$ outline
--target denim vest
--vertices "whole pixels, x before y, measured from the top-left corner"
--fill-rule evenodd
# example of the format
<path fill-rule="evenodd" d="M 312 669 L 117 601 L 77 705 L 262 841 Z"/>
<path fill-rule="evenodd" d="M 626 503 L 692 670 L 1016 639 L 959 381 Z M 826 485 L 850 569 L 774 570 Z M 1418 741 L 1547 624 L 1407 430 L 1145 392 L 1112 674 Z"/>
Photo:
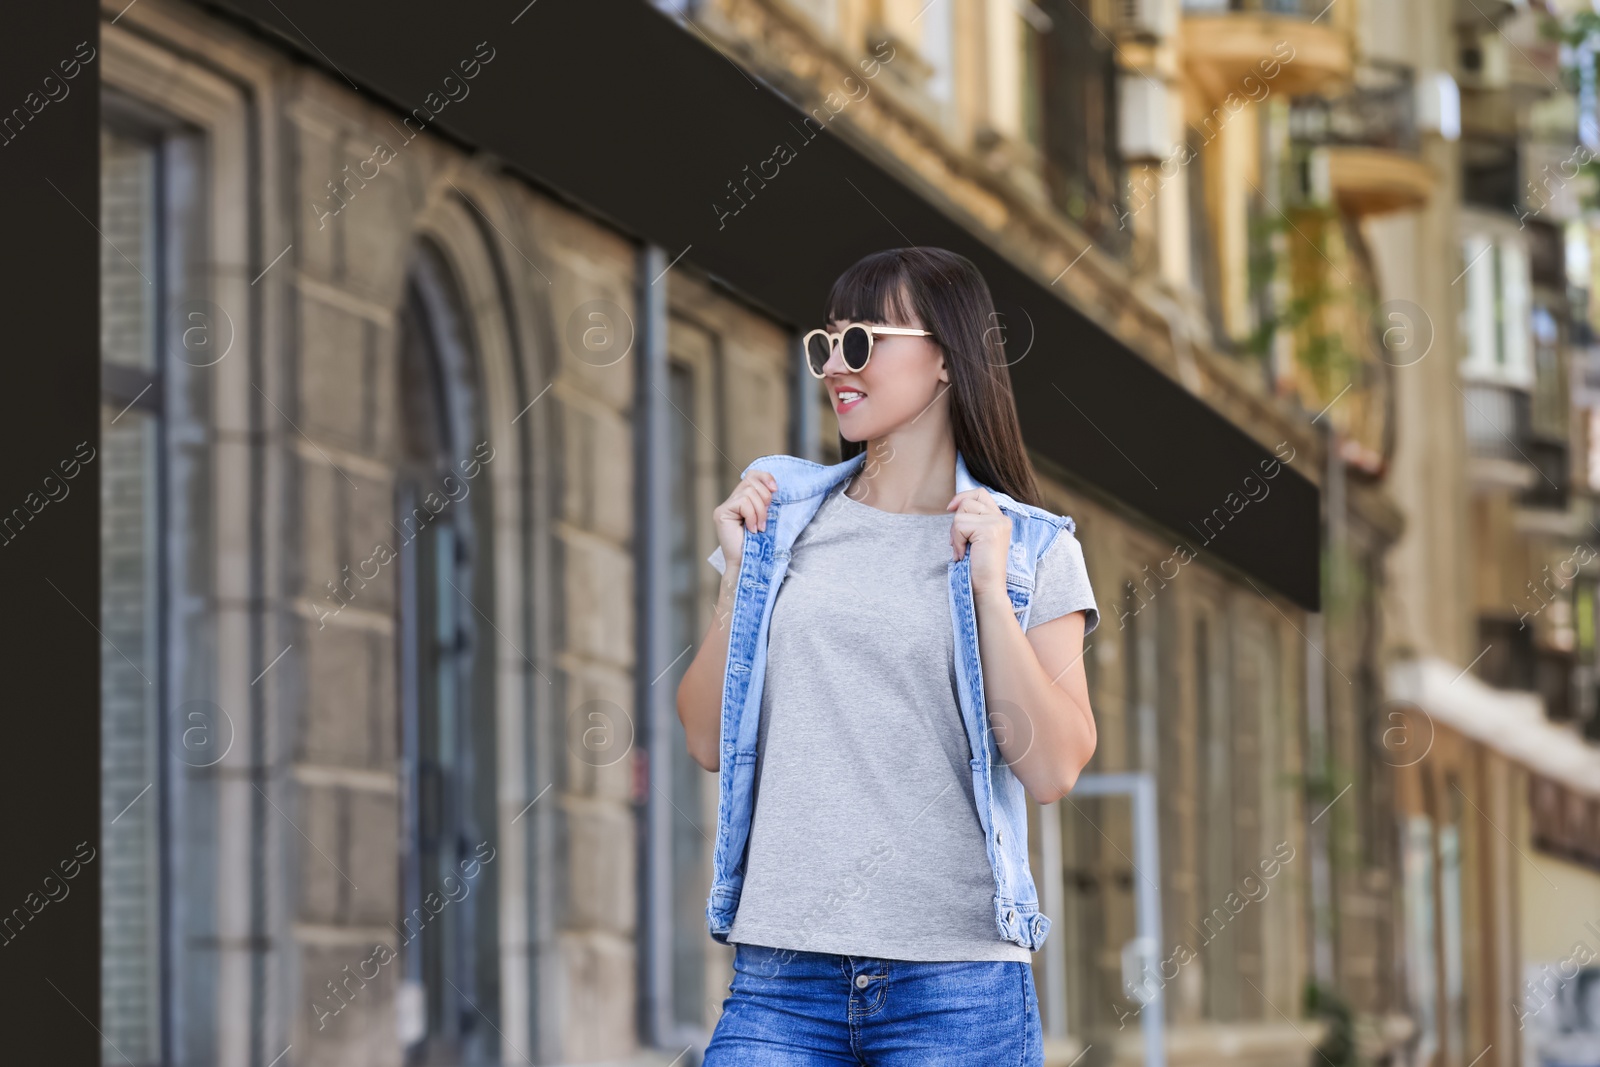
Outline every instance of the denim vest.
<path fill-rule="evenodd" d="M 745 469 L 769 471 L 777 482 L 764 531 L 745 531 L 737 588 L 734 594 L 721 711 L 718 822 L 713 858 L 713 879 L 706 912 L 710 936 L 725 945 L 734 920 L 744 882 L 757 754 L 757 744 L 770 619 L 794 543 L 831 489 L 863 466 L 864 453 L 830 467 L 787 455 L 761 457 Z M 1042 945 L 1052 922 L 1039 911 L 1037 893 L 1028 864 L 1027 799 L 1025 788 L 1001 756 L 986 709 L 968 554 L 948 565 L 950 606 L 960 709 L 970 748 L 973 793 L 995 882 L 995 921 L 1000 938 L 1035 951 Z M 1013 525 L 1007 567 L 1007 588 L 1018 622 L 1026 627 L 1037 561 L 1062 530 L 1076 531 L 1072 520 L 1023 503 L 973 480 L 958 452 L 956 463 L 956 491 L 985 487 Z"/>

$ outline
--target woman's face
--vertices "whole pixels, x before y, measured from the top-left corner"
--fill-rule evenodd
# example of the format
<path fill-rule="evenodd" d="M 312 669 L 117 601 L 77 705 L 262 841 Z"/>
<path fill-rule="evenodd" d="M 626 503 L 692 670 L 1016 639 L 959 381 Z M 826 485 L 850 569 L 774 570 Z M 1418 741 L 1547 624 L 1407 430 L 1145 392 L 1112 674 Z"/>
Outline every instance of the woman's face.
<path fill-rule="evenodd" d="M 875 335 L 870 358 L 862 371 L 854 372 L 847 367 L 836 343 L 823 369 L 824 379 L 838 421 L 841 435 L 852 443 L 878 439 L 918 418 L 946 389 L 949 379 L 942 349 L 927 336 Z M 900 318 L 869 324 L 926 329 L 913 311 Z M 837 332 L 846 324 L 837 320 L 829 320 L 826 329 Z"/>

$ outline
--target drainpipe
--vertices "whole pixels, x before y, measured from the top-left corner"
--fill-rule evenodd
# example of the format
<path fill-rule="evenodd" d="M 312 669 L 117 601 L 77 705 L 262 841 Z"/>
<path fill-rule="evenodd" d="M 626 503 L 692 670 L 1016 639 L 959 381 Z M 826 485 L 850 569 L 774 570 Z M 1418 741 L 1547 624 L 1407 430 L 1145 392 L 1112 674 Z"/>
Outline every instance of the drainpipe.
<path fill-rule="evenodd" d="M 670 874 L 671 807 L 661 799 L 671 795 L 671 748 L 662 740 L 672 736 L 671 687 L 651 684 L 669 665 L 665 642 L 669 631 L 669 527 L 667 400 L 668 380 L 666 251 L 650 244 L 640 250 L 637 271 L 638 352 L 633 423 L 635 450 L 635 557 L 637 601 L 635 693 L 636 801 L 647 825 L 639 880 L 643 979 L 639 1007 L 641 1029 L 655 1045 L 664 1043 L 672 1026 L 670 936 L 672 890 Z M 639 784 L 637 771 L 642 769 L 645 782 Z"/>
<path fill-rule="evenodd" d="M 800 335 L 792 334 L 790 340 L 792 379 L 790 394 L 790 435 L 789 450 L 792 455 L 817 462 L 821 460 L 820 433 L 817 397 L 817 380 L 811 374 L 807 366 Z"/>
<path fill-rule="evenodd" d="M 1324 502 L 1325 548 L 1328 560 L 1322 610 L 1308 617 L 1309 640 L 1318 654 L 1307 657 L 1306 686 L 1309 774 L 1326 783 L 1330 772 L 1328 714 L 1328 686 L 1325 665 L 1326 634 L 1325 617 L 1330 603 L 1341 588 L 1343 551 L 1345 538 L 1345 497 L 1344 464 L 1339 454 L 1337 433 L 1325 425 L 1321 433 L 1326 465 Z M 1311 857 L 1312 931 L 1312 976 L 1319 986 L 1331 990 L 1335 977 L 1333 936 L 1334 916 L 1329 823 L 1313 813 L 1314 822 L 1308 823 Z"/>

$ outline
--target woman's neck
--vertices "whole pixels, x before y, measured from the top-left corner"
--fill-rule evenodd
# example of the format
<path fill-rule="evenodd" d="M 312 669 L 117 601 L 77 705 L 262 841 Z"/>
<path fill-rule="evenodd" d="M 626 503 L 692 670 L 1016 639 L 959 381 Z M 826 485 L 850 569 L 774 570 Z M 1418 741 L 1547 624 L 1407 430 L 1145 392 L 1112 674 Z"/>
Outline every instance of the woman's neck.
<path fill-rule="evenodd" d="M 956 451 L 952 438 L 945 434 L 930 440 L 908 440 L 906 435 L 892 435 L 867 441 L 864 462 L 846 490 L 852 499 L 886 512 L 936 514 L 944 511 L 955 491 L 955 471 Z"/>

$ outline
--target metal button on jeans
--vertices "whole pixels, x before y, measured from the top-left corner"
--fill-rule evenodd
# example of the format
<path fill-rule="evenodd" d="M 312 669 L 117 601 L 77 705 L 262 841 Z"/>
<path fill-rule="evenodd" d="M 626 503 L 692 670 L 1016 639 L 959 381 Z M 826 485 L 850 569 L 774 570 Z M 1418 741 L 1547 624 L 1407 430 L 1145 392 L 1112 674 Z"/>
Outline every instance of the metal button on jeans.
<path fill-rule="evenodd" d="M 855 984 L 858 989 L 865 989 L 870 982 L 870 978 L 866 975 L 859 975 L 855 980 Z"/>

